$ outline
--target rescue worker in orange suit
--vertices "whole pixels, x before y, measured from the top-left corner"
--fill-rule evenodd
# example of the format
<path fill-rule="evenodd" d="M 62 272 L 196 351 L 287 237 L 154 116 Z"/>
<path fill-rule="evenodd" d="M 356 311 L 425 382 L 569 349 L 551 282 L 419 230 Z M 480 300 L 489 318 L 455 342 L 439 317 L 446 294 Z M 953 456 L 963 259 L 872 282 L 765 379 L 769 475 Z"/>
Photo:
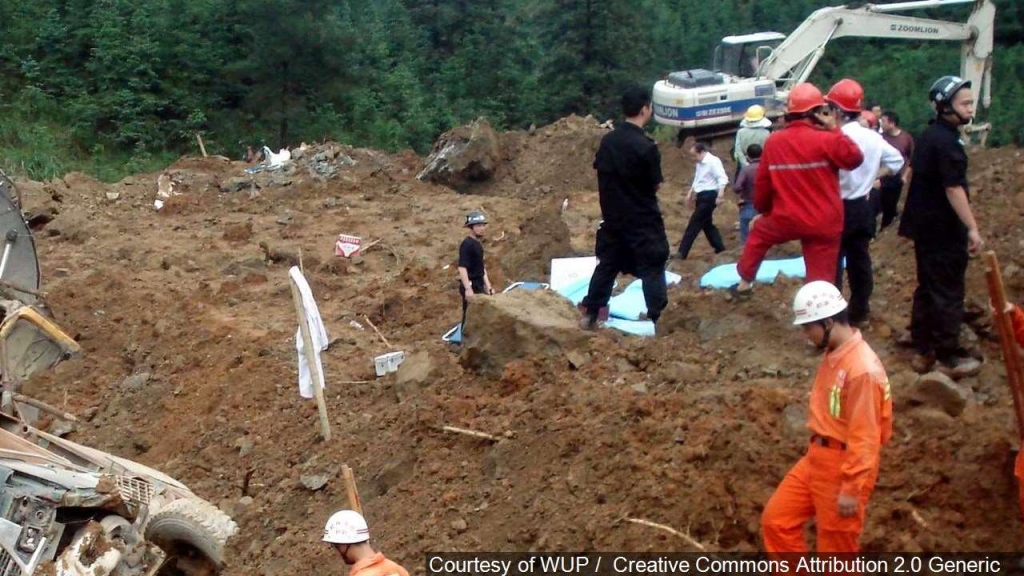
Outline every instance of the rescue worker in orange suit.
<path fill-rule="evenodd" d="M 1005 312 L 1010 315 L 1014 336 L 1019 346 L 1024 347 L 1024 312 L 1018 306 L 1008 303 Z M 1022 442 L 1015 463 L 1014 473 L 1018 480 L 1018 484 L 1020 488 L 1019 501 L 1019 505 L 1022 516 L 1024 516 L 1024 442 Z"/>
<path fill-rule="evenodd" d="M 324 530 L 323 541 L 332 545 L 346 564 L 350 566 L 349 576 L 409 576 L 408 572 L 400 565 L 384 557 L 382 553 L 374 551 L 369 544 L 369 532 L 367 524 L 362 515 L 352 510 L 341 510 L 329 517 Z"/>
<path fill-rule="evenodd" d="M 794 240 L 800 240 L 807 273 L 807 280 L 835 280 L 844 218 L 839 186 L 839 169 L 853 170 L 862 164 L 863 155 L 856 143 L 838 129 L 836 121 L 820 90 L 808 83 L 801 83 L 793 88 L 789 96 L 785 128 L 772 134 L 766 141 L 755 181 L 754 207 L 761 216 L 755 219 L 737 266 L 741 281 L 733 290 L 736 295 L 749 295 L 760 264 L 771 247 Z"/>
<path fill-rule="evenodd" d="M 770 553 L 806 553 L 808 548 L 803 535 L 803 525 L 813 517 L 817 523 L 817 553 L 856 553 L 868 503 L 878 475 L 881 448 L 892 435 L 892 402 L 887 376 L 879 358 L 862 337 L 860 332 L 848 324 L 846 300 L 835 286 L 825 281 L 815 281 L 802 286 L 794 300 L 794 324 L 802 328 L 805 336 L 825 353 L 810 394 L 808 425 L 811 435 L 807 453 L 787 474 L 768 502 L 762 514 L 762 533 L 765 550 Z"/>

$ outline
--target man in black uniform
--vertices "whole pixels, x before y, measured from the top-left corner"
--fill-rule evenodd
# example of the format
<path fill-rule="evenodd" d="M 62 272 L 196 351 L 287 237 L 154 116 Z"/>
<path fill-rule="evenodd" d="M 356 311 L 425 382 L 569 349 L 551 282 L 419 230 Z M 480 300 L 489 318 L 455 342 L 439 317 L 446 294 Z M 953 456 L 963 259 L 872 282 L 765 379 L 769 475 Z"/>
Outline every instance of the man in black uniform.
<path fill-rule="evenodd" d="M 622 108 L 627 120 L 603 137 L 593 164 L 598 176 L 599 197 L 603 220 L 597 232 L 595 251 L 598 261 L 587 295 L 581 305 L 585 314 L 580 326 L 589 329 L 596 328 L 599 311 L 608 305 L 616 276 L 620 273 L 632 274 L 642 280 L 648 318 L 656 323 L 667 303 L 665 276 L 664 272 L 669 253 L 669 245 L 656 194 L 663 180 L 660 154 L 655 142 L 644 134 L 643 128 L 652 117 L 651 95 L 647 89 L 637 87 L 626 92 L 622 98 Z"/>
<path fill-rule="evenodd" d="M 918 285 L 914 293 L 911 322 L 911 336 L 918 353 L 911 364 L 919 373 L 931 370 L 937 359 L 939 370 L 954 378 L 977 374 L 981 363 L 966 355 L 959 345 L 959 334 L 964 314 L 965 276 L 969 253 L 978 253 L 983 243 L 969 201 L 967 174 L 968 159 L 958 129 L 973 119 L 974 99 L 970 81 L 954 76 L 945 76 L 936 81 L 928 95 L 936 110 L 936 117 L 917 139 L 912 159 L 912 177 L 899 234 L 914 241 Z"/>
<path fill-rule="evenodd" d="M 460 245 L 458 267 L 460 281 L 459 290 L 462 300 L 462 324 L 464 328 L 468 303 L 477 294 L 493 295 L 494 291 L 489 280 L 484 263 L 484 251 L 480 239 L 484 236 L 487 225 L 487 218 L 482 212 L 472 211 L 466 216 L 465 225 L 469 230 L 469 234 Z"/>

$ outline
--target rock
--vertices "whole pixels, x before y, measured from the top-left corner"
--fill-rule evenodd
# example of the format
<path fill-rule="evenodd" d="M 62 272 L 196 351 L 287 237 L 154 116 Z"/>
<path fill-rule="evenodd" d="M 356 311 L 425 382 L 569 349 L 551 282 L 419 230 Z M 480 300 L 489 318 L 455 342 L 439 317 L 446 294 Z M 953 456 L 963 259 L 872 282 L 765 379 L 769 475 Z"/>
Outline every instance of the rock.
<path fill-rule="evenodd" d="M 300 476 L 300 483 L 309 490 L 313 491 L 317 491 L 325 487 L 330 480 L 330 476 L 325 474 L 307 474 Z"/>
<path fill-rule="evenodd" d="M 276 223 L 280 225 L 286 225 L 292 222 L 294 218 L 293 214 L 287 210 L 280 215 L 276 218 Z"/>
<path fill-rule="evenodd" d="M 510 471 L 508 462 L 517 455 L 517 451 L 511 442 L 498 442 L 492 446 L 487 452 L 484 458 L 482 470 L 485 475 L 496 480 L 500 480 L 507 477 Z"/>
<path fill-rule="evenodd" d="M 242 508 L 247 508 L 254 503 L 254 499 L 250 496 L 243 496 L 238 500 L 237 504 Z"/>
<path fill-rule="evenodd" d="M 390 462 L 382 468 L 372 480 L 372 485 L 378 495 L 384 495 L 393 488 L 399 485 L 414 475 L 416 461 L 414 455 L 407 453 L 404 457 Z"/>
<path fill-rule="evenodd" d="M 457 127 L 441 135 L 435 144 L 423 170 L 416 176 L 420 180 L 444 185 L 450 187 L 461 193 L 466 193 L 476 184 L 489 180 L 494 176 L 502 157 L 500 141 L 498 136 L 485 118 L 479 118 L 469 125 Z"/>
<path fill-rule="evenodd" d="M 583 353 L 577 350 L 568 350 L 565 355 L 568 362 L 571 368 L 577 370 L 581 368 L 586 363 L 587 359 Z"/>
<path fill-rule="evenodd" d="M 806 407 L 801 404 L 791 404 L 786 406 L 783 412 L 783 417 L 787 430 L 791 432 L 802 433 L 806 433 L 807 415 Z"/>
<path fill-rule="evenodd" d="M 631 385 L 630 388 L 635 392 L 641 394 L 645 394 L 648 392 L 648 388 L 646 384 L 642 382 Z"/>
<path fill-rule="evenodd" d="M 966 407 L 970 394 L 970 388 L 958 384 L 950 378 L 938 371 L 925 374 L 918 378 L 913 387 L 910 397 L 911 401 L 920 404 L 940 408 L 948 414 L 955 417 L 960 415 Z"/>
<path fill-rule="evenodd" d="M 137 390 L 143 387 L 151 378 L 151 374 L 147 372 L 143 372 L 141 373 L 135 374 L 128 377 L 123 380 L 120 386 L 122 390 Z"/>
<path fill-rule="evenodd" d="M 676 362 L 667 368 L 666 375 L 670 381 L 678 383 L 691 383 L 703 379 L 706 374 L 706 370 L 700 366 L 695 364 L 683 362 Z"/>
<path fill-rule="evenodd" d="M 521 234 L 514 250 L 509 250 L 501 259 L 501 267 L 509 278 L 547 278 L 550 274 L 550 260 L 572 253 L 571 232 L 561 216 L 560 205 L 545 203 L 530 214 L 520 227 Z"/>
<path fill-rule="evenodd" d="M 232 177 L 221 182 L 219 186 L 220 190 L 225 193 L 234 193 L 253 187 L 253 179 L 248 176 L 240 176 L 238 177 Z"/>
<path fill-rule="evenodd" d="M 978 350 L 979 344 L 979 338 L 975 332 L 965 323 L 961 324 L 959 339 L 960 344 L 967 352 L 972 353 Z"/>
<path fill-rule="evenodd" d="M 408 355 L 398 368 L 395 380 L 395 389 L 399 402 L 418 395 L 420 391 L 428 382 L 434 367 L 428 351 L 419 351 Z"/>
<path fill-rule="evenodd" d="M 468 524 L 465 519 L 460 518 L 452 521 L 451 526 L 453 530 L 460 534 L 466 532 L 468 529 Z"/>
<path fill-rule="evenodd" d="M 292 576 L 295 572 L 292 564 L 292 560 L 281 558 L 275 558 L 261 562 L 260 571 L 260 576 Z"/>
<path fill-rule="evenodd" d="M 74 422 L 67 421 L 58 419 L 49 425 L 49 433 L 58 437 L 63 437 L 75 431 L 76 430 L 76 426 Z"/>
<path fill-rule="evenodd" d="M 584 349 L 591 335 L 579 329 L 577 311 L 566 299 L 548 291 L 516 290 L 508 293 L 474 299 L 470 304 L 463 336 L 463 349 L 460 363 L 469 370 L 498 379 L 507 365 L 514 360 L 524 358 L 546 359 L 562 363 L 568 351 Z"/>
<path fill-rule="evenodd" d="M 255 447 L 255 442 L 251 438 L 245 437 L 240 439 L 237 445 L 239 449 L 239 456 L 243 457 L 247 456 L 252 453 Z"/>

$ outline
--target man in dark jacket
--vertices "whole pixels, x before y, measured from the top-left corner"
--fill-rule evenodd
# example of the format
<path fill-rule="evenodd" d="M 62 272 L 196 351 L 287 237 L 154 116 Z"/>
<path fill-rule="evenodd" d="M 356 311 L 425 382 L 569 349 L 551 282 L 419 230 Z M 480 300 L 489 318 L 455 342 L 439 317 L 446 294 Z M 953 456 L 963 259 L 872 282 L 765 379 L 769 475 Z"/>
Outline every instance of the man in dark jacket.
<path fill-rule="evenodd" d="M 972 120 L 974 112 L 974 98 L 970 81 L 954 76 L 945 76 L 936 81 L 928 95 L 936 111 L 936 118 L 917 138 L 912 159 L 912 176 L 903 217 L 900 221 L 899 234 L 914 241 L 918 285 L 914 293 L 911 322 L 911 337 L 918 354 L 911 363 L 918 372 L 928 372 L 938 361 L 938 369 L 954 378 L 978 374 L 981 363 L 966 355 L 959 344 L 959 335 L 964 313 L 965 279 L 969 253 L 978 253 L 983 243 L 970 204 L 967 175 L 968 158 L 958 129 Z"/>
<path fill-rule="evenodd" d="M 644 134 L 643 128 L 653 115 L 650 92 L 643 88 L 633 88 L 622 96 L 622 107 L 626 120 L 603 138 L 595 157 L 594 166 L 597 172 L 600 205 L 603 220 L 597 232 L 595 249 L 598 265 L 592 277 L 588 294 L 581 304 L 584 314 L 580 325 L 586 329 L 595 329 L 600 310 L 608 305 L 616 275 L 627 272 L 641 279 L 649 319 L 656 323 L 667 303 L 666 286 L 664 270 L 669 254 L 669 245 L 656 193 L 663 182 L 660 153 L 655 142 Z"/>

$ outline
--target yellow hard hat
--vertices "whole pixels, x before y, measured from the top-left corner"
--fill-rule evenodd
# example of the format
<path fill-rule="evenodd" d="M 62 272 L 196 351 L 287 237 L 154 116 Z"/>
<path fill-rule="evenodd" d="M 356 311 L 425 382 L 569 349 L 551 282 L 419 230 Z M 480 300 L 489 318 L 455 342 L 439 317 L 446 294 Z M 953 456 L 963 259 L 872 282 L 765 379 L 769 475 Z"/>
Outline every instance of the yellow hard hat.
<path fill-rule="evenodd" d="M 748 122 L 757 122 L 761 120 L 765 117 L 765 110 L 762 106 L 758 105 L 751 105 L 747 110 L 743 119 Z"/>

